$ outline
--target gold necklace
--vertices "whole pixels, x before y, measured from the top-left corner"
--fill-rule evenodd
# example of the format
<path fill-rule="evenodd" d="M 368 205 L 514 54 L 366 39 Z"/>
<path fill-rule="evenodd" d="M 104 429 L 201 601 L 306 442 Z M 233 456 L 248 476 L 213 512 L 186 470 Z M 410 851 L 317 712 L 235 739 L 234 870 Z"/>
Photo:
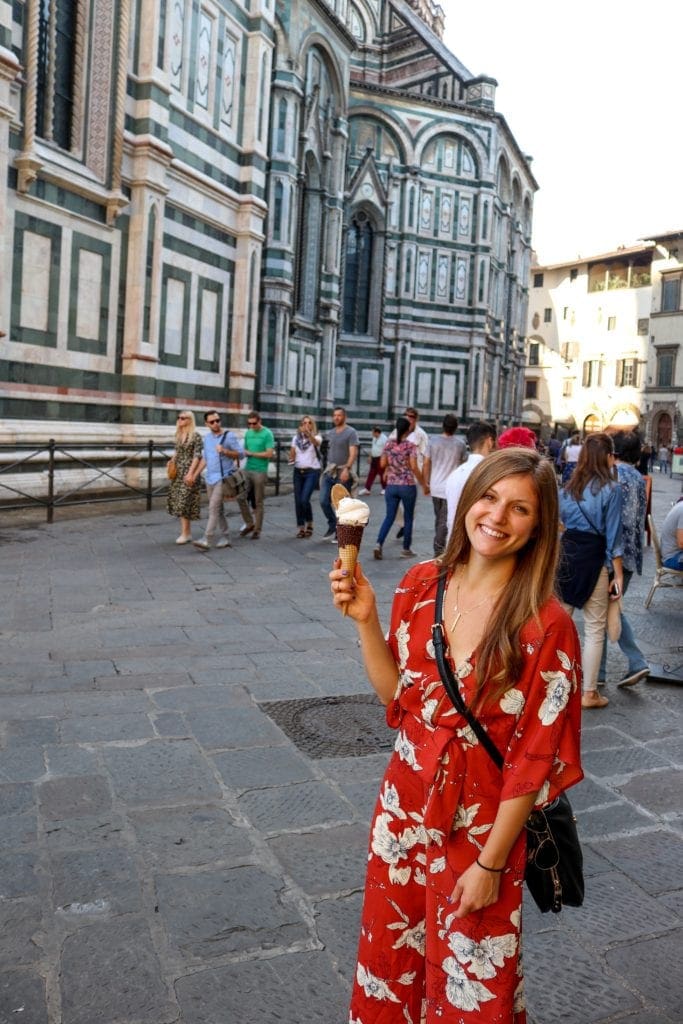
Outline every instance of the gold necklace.
<path fill-rule="evenodd" d="M 492 601 L 502 589 L 502 587 L 497 590 L 492 594 L 487 595 L 480 601 L 467 610 L 460 610 L 459 605 L 460 581 L 457 582 L 455 599 L 452 611 L 454 616 L 453 622 L 450 627 L 451 632 L 454 632 L 461 619 L 467 616 L 480 607 L 488 601 Z"/>

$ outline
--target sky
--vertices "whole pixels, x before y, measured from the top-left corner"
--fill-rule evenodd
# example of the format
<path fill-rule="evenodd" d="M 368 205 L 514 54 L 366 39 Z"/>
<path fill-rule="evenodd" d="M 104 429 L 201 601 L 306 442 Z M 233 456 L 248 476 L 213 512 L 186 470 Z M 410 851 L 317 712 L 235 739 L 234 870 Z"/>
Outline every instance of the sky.
<path fill-rule="evenodd" d="M 490 0 L 486 4 L 439 0 L 446 15 L 444 42 L 473 75 L 485 74 L 497 80 L 496 109 L 505 118 L 522 152 L 533 157 L 532 171 L 539 186 L 534 202 L 533 244 L 541 265 L 600 254 L 664 232 L 683 228 L 683 134 L 681 127 L 679 0 L 635 4 L 633 0 L 580 0 L 559 4 L 551 0 Z"/>

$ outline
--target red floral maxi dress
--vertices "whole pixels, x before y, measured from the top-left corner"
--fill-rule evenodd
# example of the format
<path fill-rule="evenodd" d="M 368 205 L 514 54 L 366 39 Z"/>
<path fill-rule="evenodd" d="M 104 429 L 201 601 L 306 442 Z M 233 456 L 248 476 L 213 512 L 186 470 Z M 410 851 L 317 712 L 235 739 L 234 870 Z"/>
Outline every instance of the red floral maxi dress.
<path fill-rule="evenodd" d="M 496 904 L 457 920 L 448 901 L 459 875 L 475 860 L 485 843 L 500 801 L 539 790 L 538 805 L 550 802 L 559 792 L 580 781 L 580 647 L 574 623 L 554 598 L 541 609 L 540 622 L 524 626 L 521 636 L 525 664 L 519 681 L 492 705 L 488 703 L 478 716 L 506 760 L 501 772 L 447 696 L 436 665 L 431 637 L 438 568 L 433 561 L 412 567 L 395 592 L 388 642 L 400 671 L 397 695 L 387 708 L 388 723 L 398 730 L 394 751 L 382 782 L 371 830 L 361 934 L 348 1024 L 526 1024 L 521 958 L 521 910 L 526 841 L 523 829 L 509 856 Z M 473 658 L 458 667 L 459 686 L 466 703 L 473 697 L 475 672 Z"/>

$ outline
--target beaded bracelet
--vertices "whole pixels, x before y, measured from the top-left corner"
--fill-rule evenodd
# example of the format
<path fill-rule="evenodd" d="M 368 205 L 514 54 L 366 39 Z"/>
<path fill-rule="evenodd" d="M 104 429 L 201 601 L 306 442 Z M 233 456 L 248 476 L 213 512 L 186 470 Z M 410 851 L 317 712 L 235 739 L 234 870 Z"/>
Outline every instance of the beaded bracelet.
<path fill-rule="evenodd" d="M 477 857 L 476 862 L 479 867 L 486 871 L 494 873 L 502 873 L 506 868 L 498 868 L 488 867 L 482 864 Z"/>

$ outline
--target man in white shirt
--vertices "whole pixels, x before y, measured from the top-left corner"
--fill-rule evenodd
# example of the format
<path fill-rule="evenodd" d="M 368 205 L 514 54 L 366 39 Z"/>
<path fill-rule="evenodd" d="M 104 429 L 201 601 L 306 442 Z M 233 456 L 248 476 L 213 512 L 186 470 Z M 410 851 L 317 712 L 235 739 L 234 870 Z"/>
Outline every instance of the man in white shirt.
<path fill-rule="evenodd" d="M 491 424 L 479 420 L 468 427 L 466 434 L 470 452 L 466 462 L 459 466 L 451 473 L 446 482 L 445 489 L 447 508 L 447 540 L 450 535 L 455 518 L 458 504 L 463 489 L 468 478 L 479 463 L 489 454 L 493 451 L 496 445 L 496 428 Z"/>
<path fill-rule="evenodd" d="M 431 494 L 434 509 L 435 523 L 435 530 L 433 546 L 435 556 L 440 555 L 445 548 L 447 537 L 447 507 L 445 486 L 447 480 L 453 471 L 467 459 L 466 443 L 459 437 L 455 436 L 458 425 L 457 416 L 449 413 L 443 418 L 441 435 L 430 437 L 423 467 L 423 488 L 425 495 Z"/>

